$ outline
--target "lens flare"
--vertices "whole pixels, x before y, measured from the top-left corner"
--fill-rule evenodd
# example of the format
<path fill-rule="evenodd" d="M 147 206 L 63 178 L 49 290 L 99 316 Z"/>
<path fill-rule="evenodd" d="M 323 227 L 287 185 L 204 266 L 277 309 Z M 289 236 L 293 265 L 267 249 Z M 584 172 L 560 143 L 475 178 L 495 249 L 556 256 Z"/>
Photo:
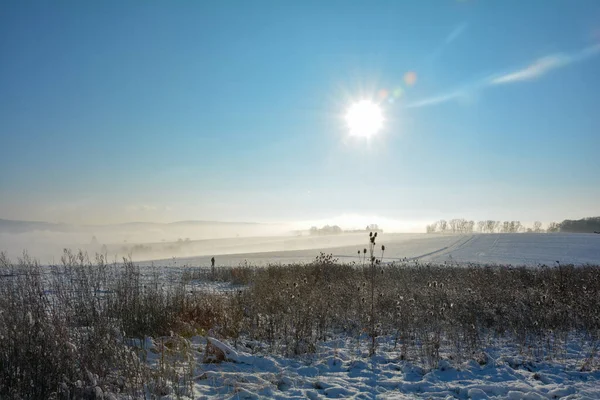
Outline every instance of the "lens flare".
<path fill-rule="evenodd" d="M 385 100 L 387 98 L 389 94 L 387 90 L 385 89 L 380 89 L 378 93 L 378 96 L 381 101 Z"/>
<path fill-rule="evenodd" d="M 411 71 L 408 72 L 404 74 L 404 81 L 406 85 L 411 86 L 415 84 L 417 80 L 417 75 L 415 72 Z"/>

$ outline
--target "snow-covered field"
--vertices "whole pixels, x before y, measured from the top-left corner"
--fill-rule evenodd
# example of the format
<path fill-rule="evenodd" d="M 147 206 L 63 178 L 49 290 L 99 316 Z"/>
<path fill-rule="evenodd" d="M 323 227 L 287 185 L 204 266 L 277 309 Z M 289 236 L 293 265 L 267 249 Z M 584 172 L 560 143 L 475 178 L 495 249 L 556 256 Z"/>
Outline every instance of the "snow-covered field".
<path fill-rule="evenodd" d="M 450 353 L 443 354 L 438 365 L 431 368 L 418 354 L 405 361 L 391 338 L 381 338 L 377 355 L 369 358 L 366 337 L 360 342 L 343 336 L 320 344 L 314 354 L 294 357 L 286 357 L 270 353 L 264 344 L 241 340 L 235 349 L 231 342 L 212 340 L 214 346 L 221 349 L 222 362 L 204 363 L 208 337 L 193 337 L 190 342 L 198 362 L 187 395 L 194 399 L 321 398 L 392 399 L 600 399 L 600 362 L 598 358 L 598 340 L 572 336 L 567 343 L 558 344 L 556 353 L 543 354 L 518 345 L 514 339 L 498 339 L 484 345 L 482 353 L 462 355 L 466 358 L 460 361 Z M 384 261 L 418 260 L 435 262 L 526 265 L 587 264 L 600 264 L 600 235 L 584 234 L 388 235 L 379 236 L 378 246 L 384 244 L 386 248 Z M 310 262 L 321 251 L 332 254 L 344 262 L 360 261 L 356 254 L 363 244 L 350 245 L 303 250 L 216 255 L 218 265 L 237 265 L 245 261 L 252 265 L 276 263 Z M 163 264 L 159 261 L 154 264 L 176 267 L 209 265 L 210 256 L 168 260 Z M 156 343 L 148 340 L 154 352 L 146 350 L 149 362 L 156 363 L 160 355 Z M 166 398 L 175 399 L 172 392 Z"/>
<path fill-rule="evenodd" d="M 292 358 L 248 354 L 257 348 L 255 343 L 243 343 L 236 349 L 218 340 L 196 336 L 190 341 L 198 362 L 187 390 L 183 394 L 196 399 L 246 399 L 269 398 L 284 399 L 293 398 L 412 399 L 416 398 L 429 399 L 596 399 L 600 398 L 600 369 L 582 368 L 586 361 L 580 356 L 590 349 L 581 349 L 575 339 L 564 354 L 556 355 L 559 359 L 552 360 L 521 353 L 509 344 L 490 346 L 469 361 L 456 361 L 444 357 L 435 368 L 425 368 L 414 363 L 402 360 L 392 341 L 382 339 L 378 354 L 368 358 L 366 349 L 353 339 L 332 340 L 320 345 L 316 353 L 310 356 Z M 162 356 L 160 345 L 148 338 L 142 351 L 149 362 L 157 364 Z M 211 354 L 218 354 L 223 362 L 205 363 L 207 340 L 213 346 Z M 175 399 L 176 395 L 171 393 L 164 398 Z"/>
<path fill-rule="evenodd" d="M 451 350 L 440 349 L 441 361 L 433 366 L 427 358 L 423 337 L 416 338 L 405 360 L 390 337 L 380 337 L 376 356 L 368 356 L 368 336 L 363 332 L 360 342 L 343 332 L 331 331 L 333 339 L 317 343 L 313 353 L 292 357 L 283 356 L 281 351 L 271 351 L 265 343 L 253 342 L 242 336 L 235 347 L 231 341 L 210 340 L 215 332 L 203 332 L 201 336 L 184 339 L 175 333 L 170 337 L 141 340 L 131 339 L 129 344 L 144 360 L 164 373 L 168 359 L 182 360 L 182 356 L 165 344 L 175 339 L 185 341 L 187 374 L 178 370 L 171 382 L 167 373 L 164 388 L 148 388 L 148 399 L 161 392 L 163 399 L 223 399 L 287 398 L 422 399 L 600 399 L 600 342 L 592 331 L 573 332 L 566 343 L 553 342 L 552 332 L 539 341 L 520 342 L 516 337 L 502 339 L 487 331 L 482 333 L 478 353 L 465 352 L 454 355 Z M 527 265 L 586 264 L 600 265 L 600 235 L 588 234 L 487 234 L 461 235 L 383 234 L 378 237 L 377 247 L 385 245 L 384 262 L 419 260 L 423 262 Z M 343 262 L 361 262 L 356 253 L 366 247 L 367 235 L 349 235 L 338 241 L 334 238 L 311 238 L 311 249 L 255 252 L 250 242 L 247 254 L 215 254 L 218 266 L 234 266 L 246 262 L 250 265 L 282 264 L 312 261 L 321 252 L 330 253 Z M 153 264 L 161 275 L 160 281 L 180 284 L 182 271 L 188 266 L 210 266 L 210 254 L 201 257 L 177 258 L 139 263 L 142 267 Z M 220 292 L 236 289 L 228 282 L 193 280 L 185 288 L 194 291 L 198 288 Z M 208 340 L 220 362 L 206 362 Z M 268 239 L 260 239 L 260 248 L 269 245 Z M 581 297 L 577 291 L 576 301 L 581 303 Z M 554 349 L 541 354 L 539 349 Z M 321 239 L 325 245 L 317 247 Z"/>
<path fill-rule="evenodd" d="M 557 261 L 563 264 L 600 264 L 600 235 L 592 234 L 570 234 L 566 233 L 544 234 L 483 234 L 463 235 L 387 234 L 383 233 L 378 239 L 378 244 L 386 247 L 384 261 L 389 262 L 407 259 L 441 263 L 446 262 L 489 264 L 533 265 L 556 265 Z M 261 252 L 251 252 L 236 254 L 214 254 L 218 265 L 235 266 L 246 261 L 252 265 L 263 265 L 274 263 L 310 262 L 321 252 L 332 254 L 343 262 L 360 262 L 357 252 L 365 247 L 368 237 L 352 236 L 352 244 L 335 247 L 335 241 L 327 238 L 321 240 L 330 242 L 322 247 L 315 246 L 309 249 L 300 250 Z M 153 261 L 155 265 L 174 266 L 196 266 L 209 265 L 211 255 L 197 257 L 179 258 Z M 141 263 L 147 265 L 152 262 Z"/>

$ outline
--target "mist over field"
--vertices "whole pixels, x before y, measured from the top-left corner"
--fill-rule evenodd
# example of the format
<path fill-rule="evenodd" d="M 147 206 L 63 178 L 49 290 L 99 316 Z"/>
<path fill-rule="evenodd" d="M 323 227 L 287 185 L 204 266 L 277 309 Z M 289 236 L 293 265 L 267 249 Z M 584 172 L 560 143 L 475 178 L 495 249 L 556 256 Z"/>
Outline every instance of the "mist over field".
<path fill-rule="evenodd" d="M 44 264 L 59 262 L 64 249 L 82 250 L 92 257 L 97 253 L 107 256 L 109 260 L 120 260 L 124 257 L 137 261 L 168 259 L 175 257 L 209 256 L 228 254 L 261 253 L 296 250 L 314 250 L 310 254 L 318 254 L 318 249 L 364 244 L 364 234 L 366 225 L 367 218 L 343 216 L 329 220 L 317 220 L 286 223 L 256 223 L 201 221 L 185 221 L 170 223 L 131 223 L 104 225 L 81 225 L 5 220 L 0 219 L 0 249 L 13 259 L 22 256 L 24 251 Z M 335 227 L 335 223 L 346 223 L 356 227 L 341 235 L 311 236 L 309 227 L 314 226 L 327 226 L 328 221 Z M 398 227 L 397 222 L 383 219 L 375 219 L 383 222 L 382 227 L 389 228 Z M 412 226 L 404 225 L 420 233 L 424 229 L 416 223 Z"/>
<path fill-rule="evenodd" d="M 92 258 L 95 253 L 107 254 L 110 260 L 130 256 L 135 259 L 154 259 L 203 254 L 201 249 L 209 249 L 212 243 L 228 238 L 231 246 L 244 243 L 244 238 L 270 236 L 290 235 L 289 227 L 277 224 L 231 223 L 204 221 L 185 221 L 166 224 L 160 223 L 131 223 L 107 225 L 78 225 L 20 221 L 0 220 L 0 248 L 14 259 L 25 251 L 43 263 L 59 262 L 64 248 L 75 250 L 80 249 L 89 253 Z"/>
<path fill-rule="evenodd" d="M 25 252 L 43 263 L 59 262 L 64 249 L 83 250 L 92 258 L 96 253 L 107 255 L 109 260 L 121 260 L 123 256 L 138 261 L 166 259 L 172 258 L 229 254 L 260 253 L 295 250 L 315 250 L 364 243 L 364 236 L 356 234 L 367 232 L 366 228 L 371 224 L 388 233 L 424 233 L 425 221 L 403 221 L 371 216 L 348 214 L 332 218 L 285 222 L 262 223 L 252 222 L 188 221 L 166 223 L 140 222 L 114 224 L 79 224 L 39 222 L 0 219 L 0 249 L 15 259 Z M 310 227 L 322 228 L 327 226 L 338 227 L 344 231 L 344 235 L 311 235 Z M 317 255 L 318 251 L 309 253 Z"/>
<path fill-rule="evenodd" d="M 60 263 L 64 249 L 84 252 L 92 259 L 98 254 L 113 262 L 121 262 L 124 258 L 147 265 L 157 265 L 165 267 L 184 266 L 206 266 L 214 256 L 219 266 L 286 264 L 311 262 L 322 252 L 331 255 L 343 263 L 365 263 L 363 251 L 368 243 L 368 232 L 379 231 L 379 242 L 387 247 L 384 263 L 412 261 L 517 265 L 554 265 L 558 263 L 578 265 L 600 263 L 600 237 L 592 232 L 600 222 L 600 217 L 548 224 L 547 228 L 538 221 L 527 227 L 519 221 L 479 221 L 476 227 L 475 222 L 463 219 L 441 220 L 427 226 L 419 232 L 398 233 L 381 228 L 394 228 L 390 221 L 381 220 L 385 225 L 370 224 L 360 228 L 343 230 L 339 225 L 311 225 L 307 222 L 288 224 L 273 224 L 197 221 L 186 221 L 167 224 L 157 223 L 137 223 L 106 225 L 76 225 L 4 220 L 0 220 L 0 248 L 9 258 L 16 260 L 26 252 L 44 265 Z M 365 222 L 355 216 L 339 218 L 335 221 Z M 311 221 L 316 224 L 324 221 Z"/>

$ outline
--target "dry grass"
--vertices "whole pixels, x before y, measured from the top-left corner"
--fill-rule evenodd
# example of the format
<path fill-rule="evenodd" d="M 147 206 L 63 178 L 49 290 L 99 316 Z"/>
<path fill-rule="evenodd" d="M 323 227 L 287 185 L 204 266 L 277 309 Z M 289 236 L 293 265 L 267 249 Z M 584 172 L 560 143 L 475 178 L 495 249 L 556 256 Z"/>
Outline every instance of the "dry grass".
<path fill-rule="evenodd" d="M 176 348 L 186 348 L 186 337 L 207 332 L 234 342 L 241 338 L 266 342 L 271 352 L 293 355 L 314 352 L 321 341 L 341 334 L 367 342 L 381 335 L 393 336 L 403 357 L 436 366 L 442 349 L 457 359 L 473 358 L 493 339 L 502 338 L 533 354 L 558 354 L 570 334 L 577 333 L 596 349 L 600 332 L 600 270 L 597 266 L 537 268 L 518 268 L 471 266 L 443 266 L 410 264 L 388 265 L 342 265 L 330 256 L 321 255 L 311 264 L 254 268 L 247 266 L 223 269 L 208 277 L 188 271 L 177 284 L 163 284 L 157 271 L 146 277 L 132 262 L 110 266 L 99 256 L 92 262 L 83 255 L 65 252 L 61 267 L 43 267 L 26 257 L 14 263 L 0 254 L 0 398 L 94 398 L 98 392 L 127 394 L 133 397 L 170 390 L 173 394 L 180 382 L 188 382 L 194 367 L 180 357 L 172 367 L 167 360 L 152 370 L 126 342 L 126 338 L 168 336 Z M 195 279 L 211 279 L 247 284 L 246 289 L 219 295 L 192 290 L 185 283 Z"/>
<path fill-rule="evenodd" d="M 126 344 L 126 339 L 164 336 L 177 337 L 181 334 L 193 335 L 203 328 L 209 328 L 219 323 L 230 314 L 223 312 L 220 296 L 201 293 L 186 293 L 184 284 L 164 285 L 157 274 L 149 277 L 142 275 L 138 267 L 127 261 L 119 265 L 107 265 L 102 257 L 98 257 L 91 263 L 83 253 L 65 252 L 61 266 L 43 267 L 26 256 L 14 264 L 0 253 L 0 398 L 96 398 L 101 393 L 118 393 L 138 397 L 164 389 L 170 369 L 163 362 L 158 373 L 145 365 L 133 348 Z"/>
<path fill-rule="evenodd" d="M 394 335 L 405 349 L 414 348 L 435 362 L 439 358 L 440 346 L 453 346 L 457 357 L 466 357 L 482 348 L 489 339 L 501 337 L 510 339 L 524 348 L 544 351 L 545 344 L 565 337 L 570 333 L 577 332 L 597 342 L 600 332 L 600 310 L 596 305 L 600 292 L 600 269 L 595 266 L 561 266 L 553 268 L 457 267 L 411 264 L 384 266 L 378 265 L 374 280 L 375 296 L 371 302 L 370 284 L 372 270 L 370 266 L 324 265 L 317 263 L 305 266 L 270 267 L 256 272 L 255 280 L 245 295 L 247 319 L 254 318 L 244 331 L 256 339 L 265 340 L 275 348 L 290 354 L 309 351 L 318 341 L 337 331 L 360 337 L 367 332 L 371 338 L 372 306 L 375 311 L 375 335 Z"/>

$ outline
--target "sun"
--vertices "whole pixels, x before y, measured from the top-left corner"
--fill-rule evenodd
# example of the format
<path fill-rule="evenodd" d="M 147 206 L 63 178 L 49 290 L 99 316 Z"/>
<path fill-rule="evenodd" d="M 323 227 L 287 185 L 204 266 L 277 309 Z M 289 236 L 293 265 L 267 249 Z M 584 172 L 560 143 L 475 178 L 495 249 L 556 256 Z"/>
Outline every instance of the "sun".
<path fill-rule="evenodd" d="M 369 100 L 361 100 L 351 105 L 346 113 L 345 117 L 349 130 L 350 136 L 369 138 L 377 133 L 382 128 L 384 120 L 381 108 L 375 103 Z"/>

